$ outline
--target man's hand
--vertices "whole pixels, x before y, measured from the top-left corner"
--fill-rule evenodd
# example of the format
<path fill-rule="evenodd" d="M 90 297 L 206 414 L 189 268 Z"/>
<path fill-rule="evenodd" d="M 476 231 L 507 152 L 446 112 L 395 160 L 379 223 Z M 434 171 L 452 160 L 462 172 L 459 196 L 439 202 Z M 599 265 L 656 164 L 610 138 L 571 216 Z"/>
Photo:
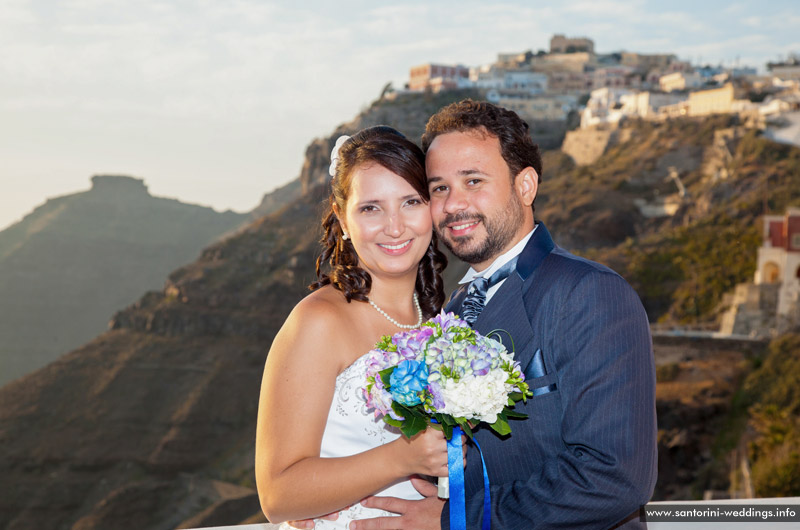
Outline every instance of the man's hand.
<path fill-rule="evenodd" d="M 411 482 L 415 489 L 426 498 L 419 500 L 407 500 L 391 497 L 380 497 L 374 496 L 365 498 L 361 503 L 365 507 L 380 509 L 398 514 L 400 517 L 384 517 L 354 521 L 349 525 L 352 530 L 441 530 L 440 519 L 445 501 L 438 498 L 436 485 L 417 477 L 412 477 Z"/>

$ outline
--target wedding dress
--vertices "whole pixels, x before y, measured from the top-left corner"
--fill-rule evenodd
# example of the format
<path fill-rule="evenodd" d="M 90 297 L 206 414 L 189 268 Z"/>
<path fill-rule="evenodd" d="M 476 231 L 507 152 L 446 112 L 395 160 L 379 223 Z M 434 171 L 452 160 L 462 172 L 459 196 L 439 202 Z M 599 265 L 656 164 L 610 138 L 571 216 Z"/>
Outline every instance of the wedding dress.
<path fill-rule="evenodd" d="M 386 424 L 383 420 L 375 418 L 373 413 L 367 411 L 366 403 L 362 395 L 365 384 L 366 362 L 369 354 L 365 354 L 344 370 L 336 379 L 334 394 L 321 444 L 321 457 L 328 458 L 350 456 L 390 442 L 400 436 L 399 430 Z M 336 521 L 317 520 L 315 529 L 320 530 L 346 529 L 352 520 L 394 515 L 382 510 L 371 509 L 355 504 L 347 510 L 343 510 Z M 375 494 L 379 496 L 390 496 L 413 500 L 422 498 L 409 481 L 403 481 Z M 283 522 L 280 530 L 290 530 L 294 528 Z"/>

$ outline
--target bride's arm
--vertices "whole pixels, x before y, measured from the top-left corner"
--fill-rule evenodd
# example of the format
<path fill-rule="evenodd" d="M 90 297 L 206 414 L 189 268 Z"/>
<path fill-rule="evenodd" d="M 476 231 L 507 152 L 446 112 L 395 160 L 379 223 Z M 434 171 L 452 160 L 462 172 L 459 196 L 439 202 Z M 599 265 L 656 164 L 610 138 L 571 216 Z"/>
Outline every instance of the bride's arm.
<path fill-rule="evenodd" d="M 335 349 L 348 342 L 345 335 L 355 331 L 343 323 L 334 306 L 323 301 L 306 298 L 293 311 L 274 340 L 268 356 L 261 388 L 256 439 L 256 478 L 261 506 L 266 516 L 272 523 L 320 516 L 338 510 L 415 473 L 446 476 L 446 446 L 441 432 L 430 429 L 410 441 L 402 437 L 390 443 L 349 457 L 323 458 L 319 457 L 322 436 L 333 396 L 335 383 L 342 357 Z"/>

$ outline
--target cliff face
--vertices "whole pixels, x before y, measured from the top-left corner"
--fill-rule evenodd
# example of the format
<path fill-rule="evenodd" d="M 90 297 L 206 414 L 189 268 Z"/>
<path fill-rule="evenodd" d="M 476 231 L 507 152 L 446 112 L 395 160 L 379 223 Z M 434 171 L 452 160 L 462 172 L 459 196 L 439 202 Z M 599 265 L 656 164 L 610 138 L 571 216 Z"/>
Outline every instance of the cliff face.
<path fill-rule="evenodd" d="M 273 213 L 302 196 L 304 192 L 300 179 L 298 178 L 264 195 L 260 204 L 254 210 L 249 213 L 249 219 L 255 220 L 266 215 Z"/>
<path fill-rule="evenodd" d="M 163 289 L 146 293 L 139 301 L 113 316 L 109 331 L 36 372 L 0 388 L 0 504 L 0 528 L 167 529 L 183 525 L 208 526 L 258 520 L 254 503 L 253 448 L 258 393 L 264 361 L 273 336 L 313 278 L 321 203 L 327 194 L 329 151 L 339 134 L 377 123 L 389 123 L 416 140 L 431 112 L 463 94 L 412 97 L 375 103 L 353 121 L 311 144 L 298 184 L 304 192 L 269 215 L 205 249 L 197 260 L 171 273 Z M 726 123 L 681 121 L 661 126 L 633 125 L 631 139 L 612 148 L 589 168 L 578 168 L 562 153 L 546 152 L 544 176 L 535 214 L 546 223 L 560 245 L 606 261 L 627 275 L 638 241 L 669 243 L 675 226 L 700 222 L 712 223 L 716 210 L 737 211 L 731 198 L 748 185 L 746 170 L 737 168 L 734 179 L 718 181 L 702 172 L 705 151 L 713 142 L 713 131 Z M 665 395 L 669 423 L 663 427 L 662 446 L 671 450 L 667 464 L 695 466 L 706 450 L 692 445 L 690 457 L 682 456 L 680 425 L 684 418 L 697 418 L 695 402 L 684 413 L 672 410 L 683 405 L 673 396 Z M 635 199 L 655 200 L 676 186 L 664 178 L 676 163 L 693 198 L 672 217 L 649 219 L 638 210 Z M 659 484 L 661 494 L 687 490 L 692 472 L 664 474 L 680 484 Z M 726 409 L 716 404 L 701 409 L 703 422 Z M 446 273 L 451 287 L 464 267 L 455 262 Z M 675 278 L 653 280 L 653 284 L 672 286 Z M 691 366 L 680 367 L 682 374 L 692 374 Z"/>
<path fill-rule="evenodd" d="M 105 329 L 111 312 L 129 304 L 145 290 L 161 287 L 165 276 L 176 267 L 195 258 L 203 247 L 243 222 L 246 216 L 230 212 L 220 213 L 208 208 L 150 196 L 142 180 L 116 176 L 94 176 L 89 191 L 51 199 L 16 224 L 0 233 L 0 381 L 0 385 L 42 366 L 90 339 Z"/>
<path fill-rule="evenodd" d="M 316 235 L 304 221 L 315 217 L 319 196 L 310 194 L 278 215 L 261 219 L 235 235 L 206 249 L 198 261 L 171 274 L 164 290 L 146 294 L 138 303 L 114 315 L 108 332 L 35 373 L 12 382 L 0 390 L 0 490 L 0 528 L 172 528 L 216 502 L 242 496 L 239 490 L 211 494 L 212 479 L 239 486 L 252 486 L 253 436 L 261 371 L 271 339 L 295 302 L 305 294 L 316 249 Z"/>

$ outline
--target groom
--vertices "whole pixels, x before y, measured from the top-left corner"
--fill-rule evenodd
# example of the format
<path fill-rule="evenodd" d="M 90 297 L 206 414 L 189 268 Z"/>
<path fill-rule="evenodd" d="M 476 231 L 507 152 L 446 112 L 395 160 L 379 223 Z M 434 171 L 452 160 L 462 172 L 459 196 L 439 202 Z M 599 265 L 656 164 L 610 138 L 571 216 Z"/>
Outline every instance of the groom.
<path fill-rule="evenodd" d="M 467 100 L 447 106 L 429 119 L 423 138 L 433 220 L 438 236 L 455 255 L 472 266 L 445 309 L 461 314 L 480 333 L 502 328 L 513 338 L 516 359 L 520 362 L 534 396 L 515 408 L 529 417 L 512 423 L 513 434 L 502 439 L 489 429 L 478 429 L 474 435 L 482 447 L 491 485 L 491 522 L 494 529 L 583 528 L 639 528 L 638 509 L 650 499 L 656 479 L 656 434 L 654 362 L 647 317 L 636 294 L 621 277 L 604 266 L 575 256 L 556 246 L 543 222 L 534 222 L 533 209 L 542 171 L 538 147 L 531 142 L 527 125 L 516 114 L 487 103 Z M 449 528 L 448 506 L 436 497 L 436 486 L 414 480 L 426 499 L 415 501 L 373 496 L 362 503 L 396 513 L 401 517 L 361 520 L 350 526 L 359 530 L 386 528 Z M 483 478 L 478 450 L 469 450 L 465 476 L 468 527 L 480 527 L 483 510 Z"/>

